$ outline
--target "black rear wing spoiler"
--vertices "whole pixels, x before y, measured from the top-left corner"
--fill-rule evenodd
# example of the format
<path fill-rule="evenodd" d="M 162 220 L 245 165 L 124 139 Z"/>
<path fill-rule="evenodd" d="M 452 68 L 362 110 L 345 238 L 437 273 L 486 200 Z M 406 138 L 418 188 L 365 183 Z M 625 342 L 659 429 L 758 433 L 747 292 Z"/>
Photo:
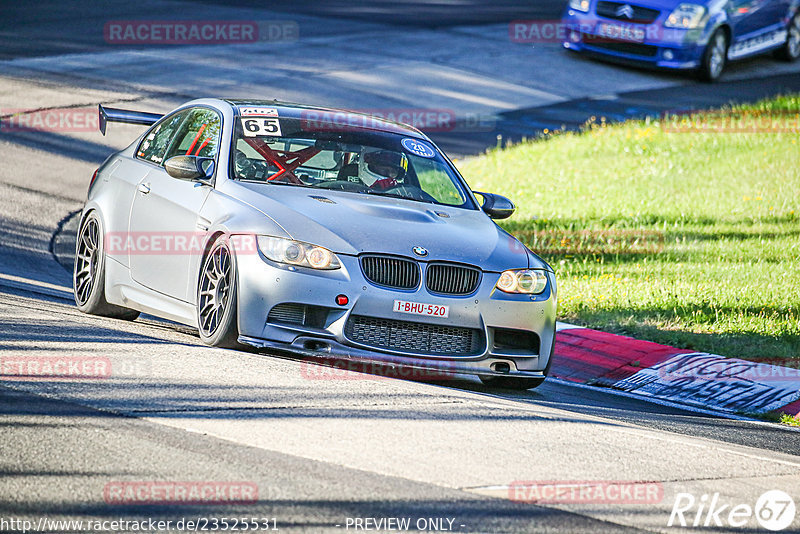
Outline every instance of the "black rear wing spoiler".
<path fill-rule="evenodd" d="M 104 136 L 106 132 L 106 126 L 108 122 L 115 122 L 145 125 L 151 125 L 164 116 L 160 114 L 111 108 L 106 108 L 99 104 L 99 129 Z"/>

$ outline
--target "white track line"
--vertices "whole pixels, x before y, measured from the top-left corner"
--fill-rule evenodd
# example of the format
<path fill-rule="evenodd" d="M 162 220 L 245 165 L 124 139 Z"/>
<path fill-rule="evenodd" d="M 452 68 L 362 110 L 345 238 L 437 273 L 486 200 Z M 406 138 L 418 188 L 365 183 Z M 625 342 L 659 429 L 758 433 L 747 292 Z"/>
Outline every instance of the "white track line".
<path fill-rule="evenodd" d="M 0 280 L 4 283 L 0 284 L 6 286 L 24 290 L 34 293 L 39 293 L 49 296 L 53 296 L 72 300 L 73 294 L 72 288 L 41 281 L 18 276 L 0 273 Z"/>

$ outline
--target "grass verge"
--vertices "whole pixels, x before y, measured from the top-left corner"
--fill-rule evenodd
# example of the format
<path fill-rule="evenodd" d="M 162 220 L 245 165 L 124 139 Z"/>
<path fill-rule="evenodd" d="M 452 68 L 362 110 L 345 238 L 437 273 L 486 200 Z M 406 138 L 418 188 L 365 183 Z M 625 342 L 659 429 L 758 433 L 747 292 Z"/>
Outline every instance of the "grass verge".
<path fill-rule="evenodd" d="M 517 214 L 501 224 L 554 266 L 559 280 L 559 317 L 564 321 L 689 349 L 775 363 L 800 357 L 800 94 L 697 115 L 611 125 L 592 121 L 583 133 L 557 133 L 545 138 L 494 151 L 458 164 L 472 188 L 507 195 L 518 205 Z"/>
<path fill-rule="evenodd" d="M 800 427 L 800 419 L 799 417 L 786 414 L 780 414 L 780 423 L 787 425 L 796 427 Z"/>

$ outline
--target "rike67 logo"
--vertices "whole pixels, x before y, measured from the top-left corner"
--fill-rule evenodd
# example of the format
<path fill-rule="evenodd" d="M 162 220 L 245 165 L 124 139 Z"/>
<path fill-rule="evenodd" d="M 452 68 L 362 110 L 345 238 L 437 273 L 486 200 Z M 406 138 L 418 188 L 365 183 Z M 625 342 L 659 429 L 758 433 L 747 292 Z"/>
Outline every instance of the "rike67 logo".
<path fill-rule="evenodd" d="M 780 490 L 771 490 L 762 494 L 756 501 L 754 507 L 746 503 L 734 504 L 722 502 L 719 492 L 712 495 L 703 494 L 699 499 L 689 493 L 677 493 L 667 526 L 672 527 L 696 527 L 719 528 L 723 527 L 752 528 L 758 525 L 770 531 L 783 531 L 792 527 L 796 513 L 796 506 L 791 496 Z"/>

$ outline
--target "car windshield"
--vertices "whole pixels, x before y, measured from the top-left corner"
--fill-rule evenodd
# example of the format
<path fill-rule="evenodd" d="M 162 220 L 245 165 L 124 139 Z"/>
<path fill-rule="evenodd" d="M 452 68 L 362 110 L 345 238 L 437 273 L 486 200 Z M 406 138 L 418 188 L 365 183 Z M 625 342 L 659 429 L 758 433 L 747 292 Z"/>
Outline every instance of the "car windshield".
<path fill-rule="evenodd" d="M 236 180 L 252 181 L 385 196 L 443 205 L 474 208 L 453 169 L 429 142 L 392 133 L 355 129 L 332 131 L 300 119 L 262 116 L 246 115 L 238 119 L 234 133 L 232 174 Z M 250 113 L 260 113 L 257 109 Z"/>

